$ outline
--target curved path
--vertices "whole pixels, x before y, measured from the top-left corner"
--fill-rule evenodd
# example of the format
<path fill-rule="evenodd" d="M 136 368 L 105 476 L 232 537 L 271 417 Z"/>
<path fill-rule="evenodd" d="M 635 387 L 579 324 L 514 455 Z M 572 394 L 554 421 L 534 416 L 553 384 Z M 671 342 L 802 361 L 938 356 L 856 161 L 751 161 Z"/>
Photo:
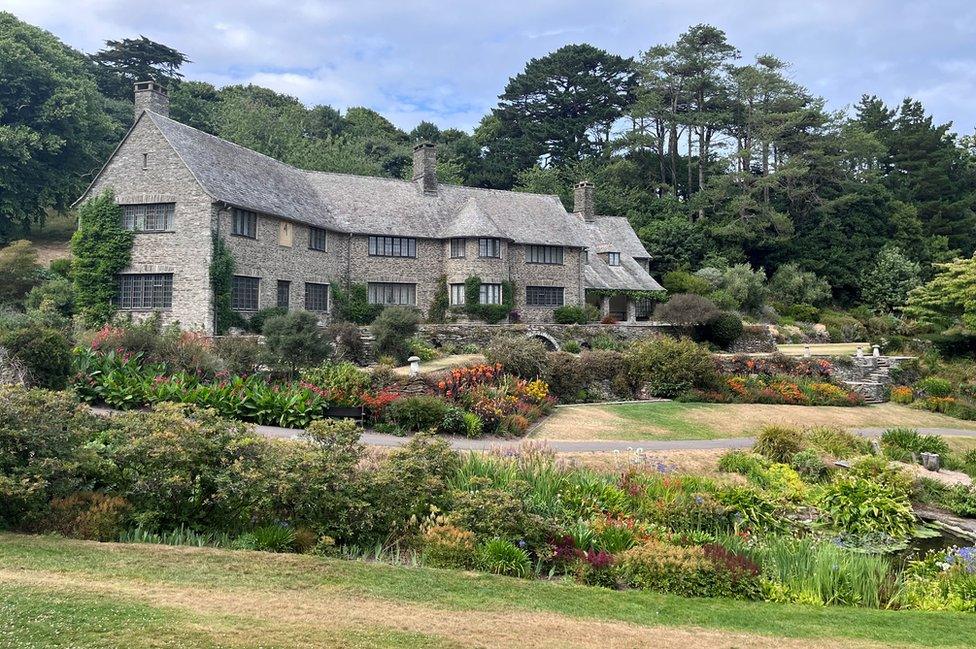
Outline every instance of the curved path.
<path fill-rule="evenodd" d="M 745 437 L 696 440 L 630 440 L 624 441 L 602 440 L 561 440 L 534 438 L 528 439 L 481 438 L 475 439 L 448 437 L 452 447 L 459 450 L 499 450 L 516 449 L 525 441 L 543 443 L 558 453 L 632 451 L 639 448 L 645 451 L 696 450 L 748 448 L 754 443 L 755 437 Z M 367 431 L 362 434 L 362 442 L 369 446 L 386 447 L 397 447 L 406 444 L 410 438 Z M 255 430 L 265 436 L 275 438 L 294 439 L 301 436 L 303 430 L 256 425 Z M 917 428 L 919 433 L 952 436 L 976 437 L 976 430 L 941 428 Z M 885 428 L 859 428 L 852 431 L 868 438 L 879 437 Z"/>
<path fill-rule="evenodd" d="M 524 438 L 520 439 L 488 438 L 471 439 L 456 437 L 445 437 L 456 450 L 515 450 L 525 442 L 541 443 L 558 453 L 571 453 L 624 452 L 637 450 L 648 451 L 699 450 L 749 448 L 755 442 L 755 437 L 745 437 L 710 439 L 663 440 L 564 440 L 540 438 Z M 364 445 L 378 447 L 397 447 L 405 445 L 411 438 L 379 433 L 367 429 L 361 436 Z M 265 437 L 283 439 L 299 439 L 305 430 L 261 425 L 253 425 L 254 430 Z M 976 437 L 976 430 L 945 428 L 916 428 L 919 433 L 951 436 Z M 853 432 L 868 438 L 880 437 L 886 428 L 854 428 Z M 118 411 L 102 407 L 91 407 L 97 414 L 108 415 Z"/>

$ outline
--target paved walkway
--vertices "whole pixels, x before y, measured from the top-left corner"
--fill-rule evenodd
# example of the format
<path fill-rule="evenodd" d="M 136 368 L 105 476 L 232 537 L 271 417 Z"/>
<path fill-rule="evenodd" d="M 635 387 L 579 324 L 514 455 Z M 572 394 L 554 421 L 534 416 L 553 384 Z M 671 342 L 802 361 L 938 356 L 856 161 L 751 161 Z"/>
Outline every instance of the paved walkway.
<path fill-rule="evenodd" d="M 526 441 L 542 443 L 558 453 L 632 451 L 638 449 L 645 451 L 699 450 L 750 448 L 756 439 L 747 437 L 695 440 L 557 440 L 537 438 L 518 439 L 488 438 L 473 439 L 448 437 L 452 447 L 459 450 L 497 450 L 516 449 Z M 405 445 L 411 438 L 379 433 L 367 430 L 360 437 L 365 445 L 378 447 L 397 447 Z M 299 439 L 304 430 L 260 425 L 254 425 L 254 429 L 263 436 L 282 439 Z M 976 430 L 941 428 L 916 428 L 919 433 L 952 436 L 976 437 Z M 886 428 L 853 428 L 853 432 L 869 438 L 880 437 Z M 116 411 L 102 407 L 92 407 L 93 412 L 108 416 Z"/>
<path fill-rule="evenodd" d="M 625 441 L 603 440 L 585 440 L 515 439 L 491 438 L 471 439 L 454 437 L 448 438 L 453 448 L 460 450 L 496 450 L 516 449 L 525 441 L 544 443 L 558 453 L 631 451 L 639 448 L 646 451 L 696 450 L 749 448 L 756 438 L 748 437 L 695 440 L 631 440 Z M 367 431 L 362 434 L 362 440 L 366 445 L 380 447 L 397 447 L 406 444 L 410 438 Z M 274 438 L 296 439 L 302 434 L 302 430 L 259 425 L 254 427 L 260 434 Z M 963 436 L 976 437 L 976 430 L 937 428 L 918 428 L 919 433 L 952 436 Z M 852 431 L 866 437 L 880 437 L 885 428 L 860 428 Z"/>

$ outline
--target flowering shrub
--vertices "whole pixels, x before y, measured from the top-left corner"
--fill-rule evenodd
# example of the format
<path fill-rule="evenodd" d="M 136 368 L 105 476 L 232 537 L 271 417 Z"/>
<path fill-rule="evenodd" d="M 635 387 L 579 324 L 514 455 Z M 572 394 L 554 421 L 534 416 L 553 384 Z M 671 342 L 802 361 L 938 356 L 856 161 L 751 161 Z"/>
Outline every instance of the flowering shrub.
<path fill-rule="evenodd" d="M 505 373 L 501 365 L 480 364 L 467 367 L 456 368 L 436 384 L 437 393 L 477 416 L 484 434 L 499 434 L 509 436 L 519 436 L 525 433 L 531 424 L 550 412 L 556 400 L 550 396 L 547 383 L 540 379 L 528 381 Z M 473 433 L 469 428 L 469 437 Z"/>
<path fill-rule="evenodd" d="M 919 560 L 910 562 L 904 573 L 904 584 L 898 602 L 902 607 L 923 610 L 976 611 L 976 547 L 961 547 L 946 552 L 932 551 Z"/>
<path fill-rule="evenodd" d="M 470 569 L 475 566 L 477 559 L 477 541 L 473 533 L 449 524 L 438 524 L 429 528 L 423 535 L 421 552 L 423 560 L 426 565 L 437 567 Z"/>
<path fill-rule="evenodd" d="M 831 383 L 800 378 L 792 378 L 780 376 L 737 376 L 722 377 L 722 384 L 718 389 L 702 390 L 694 390 L 683 396 L 685 400 L 724 403 L 752 403 L 794 405 L 857 406 L 864 405 L 864 398 L 856 392 L 846 390 Z"/>
<path fill-rule="evenodd" d="M 914 392 L 911 387 L 905 386 L 896 386 L 891 389 L 890 395 L 891 401 L 901 404 L 911 404 L 914 400 Z"/>
<path fill-rule="evenodd" d="M 832 376 L 834 372 L 833 364 L 827 359 L 812 359 L 806 358 L 800 359 L 780 354 L 776 354 L 766 357 L 755 357 L 746 355 L 724 356 L 715 356 L 716 370 L 721 374 L 732 375 L 753 375 L 828 378 Z"/>
<path fill-rule="evenodd" d="M 624 573 L 630 585 L 638 588 L 693 597 L 718 597 L 753 598 L 759 594 L 759 567 L 745 557 L 731 553 L 723 547 L 712 544 L 705 546 L 681 546 L 658 540 L 650 540 L 621 554 Z"/>

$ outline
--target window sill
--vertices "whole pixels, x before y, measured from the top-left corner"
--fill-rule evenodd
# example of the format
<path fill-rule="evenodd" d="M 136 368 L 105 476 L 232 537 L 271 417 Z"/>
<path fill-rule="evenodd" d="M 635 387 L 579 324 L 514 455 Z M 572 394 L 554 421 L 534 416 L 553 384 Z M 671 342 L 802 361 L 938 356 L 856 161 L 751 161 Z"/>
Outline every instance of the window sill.
<path fill-rule="evenodd" d="M 147 234 L 168 234 L 175 233 L 175 230 L 126 230 L 136 235 Z"/>
<path fill-rule="evenodd" d="M 231 236 L 239 238 L 253 240 L 257 240 L 257 237 L 243 234 L 239 234 L 231 233 Z"/>
<path fill-rule="evenodd" d="M 172 311 L 172 307 L 146 308 L 136 308 L 116 307 L 117 311 L 122 311 L 130 313 L 163 313 Z"/>
<path fill-rule="evenodd" d="M 528 265 L 535 265 L 556 266 L 565 266 L 565 263 L 545 262 L 540 262 L 526 261 L 525 263 Z"/>

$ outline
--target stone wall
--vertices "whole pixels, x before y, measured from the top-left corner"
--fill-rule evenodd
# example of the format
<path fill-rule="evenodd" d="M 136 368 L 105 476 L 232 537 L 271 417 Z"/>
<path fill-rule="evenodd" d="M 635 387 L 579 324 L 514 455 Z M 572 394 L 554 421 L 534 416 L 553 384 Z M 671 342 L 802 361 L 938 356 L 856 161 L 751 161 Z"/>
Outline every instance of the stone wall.
<path fill-rule="evenodd" d="M 326 251 L 313 250 L 309 248 L 310 227 L 261 214 L 257 218 L 256 239 L 232 235 L 232 209 L 225 208 L 219 211 L 218 232 L 235 260 L 235 274 L 260 278 L 258 309 L 268 308 L 277 306 L 277 281 L 281 280 L 290 281 L 289 305 L 291 309 L 305 309 L 305 282 L 330 284 L 330 312 L 332 300 L 331 287 L 344 282 L 348 261 L 348 235 L 328 231 Z M 291 228 L 291 246 L 284 245 L 280 230 L 284 226 Z M 327 320 L 327 313 L 320 313 L 322 320 Z M 242 314 L 249 317 L 254 312 Z"/>
<path fill-rule="evenodd" d="M 729 350 L 730 353 L 772 353 L 777 351 L 777 346 L 773 335 L 770 329 L 767 325 L 755 324 L 757 325 L 745 325 L 742 335 L 734 342 Z"/>
<path fill-rule="evenodd" d="M 212 252 L 212 228 L 215 217 L 211 199 L 204 191 L 150 119 L 144 117 L 136 125 L 83 200 L 99 194 L 106 189 L 114 190 L 117 204 L 176 203 L 172 232 L 135 233 L 130 266 L 123 272 L 136 273 L 173 273 L 172 309 L 159 311 L 162 323 L 178 323 L 185 328 L 213 331 L 213 309 L 209 278 L 209 269 Z M 131 312 L 136 320 L 155 311 Z"/>
<path fill-rule="evenodd" d="M 534 337 L 541 339 L 550 347 L 561 348 L 564 343 L 573 340 L 586 347 L 596 338 L 607 336 L 619 342 L 626 342 L 646 337 L 668 333 L 672 328 L 666 325 L 638 325 L 634 326 L 591 324 L 583 325 L 568 325 L 546 324 L 490 325 L 474 323 L 470 324 L 424 324 L 420 326 L 419 336 L 435 347 L 440 347 L 448 344 L 457 347 L 473 345 L 483 349 L 495 337 L 503 335 Z"/>

